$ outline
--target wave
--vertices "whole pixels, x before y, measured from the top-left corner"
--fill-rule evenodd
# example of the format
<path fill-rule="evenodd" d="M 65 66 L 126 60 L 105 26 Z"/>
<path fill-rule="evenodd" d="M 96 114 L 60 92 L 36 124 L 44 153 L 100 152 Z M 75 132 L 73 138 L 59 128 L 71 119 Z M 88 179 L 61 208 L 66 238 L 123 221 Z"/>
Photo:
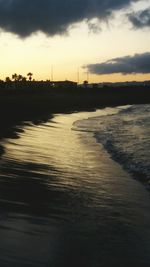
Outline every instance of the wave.
<path fill-rule="evenodd" d="M 150 188 L 150 166 L 149 162 L 150 156 L 150 105 L 149 104 L 145 105 L 136 105 L 121 107 L 114 108 L 111 113 L 107 113 L 104 115 L 77 122 L 76 125 L 79 130 L 93 132 L 94 136 L 98 142 L 102 144 L 116 161 L 118 162 L 129 172 L 137 179 L 141 180 L 146 186 L 146 187 Z"/>

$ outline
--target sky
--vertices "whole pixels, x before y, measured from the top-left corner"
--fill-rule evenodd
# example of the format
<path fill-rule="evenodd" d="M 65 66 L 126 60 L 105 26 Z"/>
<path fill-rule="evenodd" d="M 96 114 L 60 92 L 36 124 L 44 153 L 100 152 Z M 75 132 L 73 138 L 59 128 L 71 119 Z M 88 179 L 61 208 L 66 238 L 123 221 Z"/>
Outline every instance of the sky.
<path fill-rule="evenodd" d="M 0 0 L 0 79 L 4 79 L 8 76 L 10 77 L 15 73 L 27 76 L 27 72 L 33 72 L 33 77 L 37 80 L 72 80 L 82 82 L 87 79 L 91 82 L 116 82 L 138 80 L 136 81 L 150 80 L 150 0 L 74 0 Z"/>

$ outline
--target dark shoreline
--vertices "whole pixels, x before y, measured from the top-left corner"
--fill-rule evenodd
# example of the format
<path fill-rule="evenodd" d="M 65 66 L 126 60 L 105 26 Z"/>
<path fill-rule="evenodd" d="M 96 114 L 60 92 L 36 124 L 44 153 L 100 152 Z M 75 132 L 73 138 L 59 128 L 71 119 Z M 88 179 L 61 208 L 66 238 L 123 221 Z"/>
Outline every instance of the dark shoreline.
<path fill-rule="evenodd" d="M 108 87 L 100 89 L 96 88 L 79 88 L 75 87 L 69 88 L 49 88 L 51 89 L 43 88 L 29 88 L 17 89 L 13 90 L 9 88 L 0 91 L 0 139 L 10 137 L 17 138 L 17 132 L 21 129 L 16 125 L 20 126 L 26 123 L 31 122 L 34 124 L 45 122 L 53 116 L 52 114 L 65 113 L 70 113 L 84 111 L 92 111 L 106 107 L 112 107 L 131 104 L 143 104 L 150 103 L 150 88 L 147 86 L 143 87 L 139 87 L 119 88 Z M 0 149 L 0 154 L 2 153 L 3 149 Z"/>

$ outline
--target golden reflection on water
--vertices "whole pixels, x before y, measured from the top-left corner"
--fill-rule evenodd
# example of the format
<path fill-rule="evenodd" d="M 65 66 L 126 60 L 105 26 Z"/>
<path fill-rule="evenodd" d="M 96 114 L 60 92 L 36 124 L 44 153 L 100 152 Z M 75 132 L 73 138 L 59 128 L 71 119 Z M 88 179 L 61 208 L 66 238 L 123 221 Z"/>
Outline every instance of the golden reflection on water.
<path fill-rule="evenodd" d="M 5 157 L 22 165 L 27 162 L 31 162 L 39 165 L 42 163 L 41 169 L 36 171 L 38 172 L 47 174 L 48 171 L 52 173 L 52 170 L 44 167 L 52 166 L 57 169 L 57 175 L 54 171 L 53 176 L 58 175 L 58 172 L 61 172 L 61 184 L 65 185 L 66 184 L 74 185 L 72 186 L 78 185 L 77 179 L 72 179 L 72 175 L 80 176 L 84 169 L 85 173 L 95 168 L 95 160 L 93 150 L 91 151 L 82 148 L 87 146 L 82 142 L 80 136 L 83 135 L 79 132 L 74 132 L 72 129 L 72 125 L 75 120 L 91 116 L 91 113 L 82 113 L 79 115 L 77 114 L 60 116 L 56 116 L 51 120 L 45 124 L 31 127 L 26 127 L 24 133 L 20 133 L 20 139 L 9 140 L 6 145 L 6 152 Z"/>
<path fill-rule="evenodd" d="M 90 262 L 94 266 L 99 266 L 100 261 L 107 262 L 105 266 L 111 266 L 111 258 L 117 260 L 120 264 L 132 256 L 131 261 L 137 259 L 134 254 L 138 255 L 140 250 L 142 256 L 145 255 L 145 248 L 149 248 L 149 241 L 148 237 L 150 220 L 148 211 L 150 207 L 149 197 L 142 185 L 129 177 L 118 164 L 113 161 L 101 145 L 96 143 L 96 139 L 92 137 L 92 132 L 85 132 L 76 131 L 73 122 L 91 116 L 96 116 L 106 113 L 106 111 L 98 111 L 94 113 L 83 113 L 63 115 L 57 115 L 46 123 L 38 125 L 33 125 L 24 127 L 24 132 L 19 133 L 20 138 L 5 140 L 5 153 L 3 156 L 2 164 L 6 165 L 6 170 L 4 174 L 7 184 L 2 180 L 0 185 L 5 189 L 1 194 L 0 204 L 4 204 L 4 213 L 6 213 L 5 208 L 8 207 L 8 219 L 1 220 L 2 228 L 0 227 L 1 238 L 0 247 L 2 255 L 6 262 L 9 257 L 11 264 L 18 260 L 17 266 L 26 266 L 22 263 L 27 262 L 33 266 L 81 266 L 86 266 L 91 267 Z M 93 264 L 93 259 L 97 261 L 98 265 Z M 10 215 L 10 205 L 13 207 Z M 138 237 L 138 249 L 136 249 L 137 241 Z M 82 250 L 86 253 L 81 255 Z M 123 266 L 119 264 L 115 266 Z M 58 258 L 58 265 L 56 262 Z"/>
<path fill-rule="evenodd" d="M 48 122 L 40 125 L 33 125 L 33 127 L 25 127 L 23 133 L 19 133 L 19 139 L 6 141 L 7 142 L 6 147 L 7 152 L 7 156 L 21 162 L 28 161 L 32 161 L 37 163 L 41 163 L 41 156 L 42 158 L 42 162 L 46 164 L 50 164 L 49 160 L 55 161 L 53 163 L 59 162 L 58 166 L 63 166 L 66 168 L 69 166 L 74 166 L 74 164 L 78 162 L 78 158 L 84 157 L 86 155 L 81 155 L 82 151 L 80 147 L 79 140 L 78 135 L 73 134 L 71 130 L 73 126 L 74 121 L 83 119 L 94 116 L 103 115 L 113 111 L 110 107 L 109 109 L 99 110 L 95 112 L 87 112 L 75 113 L 70 116 L 70 114 L 66 115 L 57 115 L 52 119 Z"/>
<path fill-rule="evenodd" d="M 78 120 L 90 117 L 108 114 L 112 112 L 112 108 L 104 110 L 99 110 L 95 112 L 86 112 L 62 115 L 57 115 L 52 119 L 46 123 L 40 125 L 26 126 L 23 133 L 20 133 L 20 139 L 9 140 L 5 145 L 6 149 L 5 158 L 17 163 L 16 169 L 20 164 L 21 168 L 29 166 L 31 172 L 47 176 L 50 175 L 57 179 L 53 181 L 47 179 L 42 182 L 49 186 L 60 187 L 65 189 L 70 187 L 73 188 L 80 188 L 83 190 L 87 190 L 94 194 L 100 194 L 108 198 L 113 196 L 115 198 L 121 198 L 123 193 L 127 201 L 132 192 L 131 188 L 138 187 L 139 184 L 132 181 L 119 165 L 112 161 L 107 152 L 103 149 L 102 145 L 96 143 L 96 139 L 92 138 L 93 133 L 87 133 L 85 134 L 79 131 L 74 131 L 73 123 Z M 39 167 L 32 170 L 30 165 L 32 163 Z M 130 193 L 128 189 L 130 187 Z"/>

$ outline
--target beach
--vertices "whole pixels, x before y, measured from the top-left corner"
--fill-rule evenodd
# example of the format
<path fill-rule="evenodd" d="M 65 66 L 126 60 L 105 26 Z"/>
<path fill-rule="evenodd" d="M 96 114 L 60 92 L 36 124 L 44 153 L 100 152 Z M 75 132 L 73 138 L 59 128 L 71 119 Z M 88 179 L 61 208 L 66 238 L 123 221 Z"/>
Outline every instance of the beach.
<path fill-rule="evenodd" d="M 150 28 L 150 0 L 107 0 L 64 0 L 27 1 L 23 0 L 0 0 L 0 57 L 1 61 L 0 82 L 0 267 L 150 267 L 150 46 L 150 36 L 148 32 Z"/>
<path fill-rule="evenodd" d="M 150 220 L 149 212 L 150 208 L 150 200 L 149 193 L 142 184 L 133 178 L 119 163 L 115 161 L 102 144 L 98 143 L 92 132 L 77 128 L 76 122 L 86 119 L 103 115 L 113 111 L 109 109 L 92 112 L 81 112 L 70 114 L 56 114 L 47 121 L 36 124 L 28 122 L 18 126 L 17 136 L 2 139 L 1 144 L 3 151 L 0 162 L 1 173 L 0 178 L 1 193 L 0 202 L 1 217 L 0 224 L 0 260 L 1 266 L 13 266 L 17 267 L 36 266 L 72 267 L 127 266 L 150 266 L 150 232 L 149 228 Z"/>

